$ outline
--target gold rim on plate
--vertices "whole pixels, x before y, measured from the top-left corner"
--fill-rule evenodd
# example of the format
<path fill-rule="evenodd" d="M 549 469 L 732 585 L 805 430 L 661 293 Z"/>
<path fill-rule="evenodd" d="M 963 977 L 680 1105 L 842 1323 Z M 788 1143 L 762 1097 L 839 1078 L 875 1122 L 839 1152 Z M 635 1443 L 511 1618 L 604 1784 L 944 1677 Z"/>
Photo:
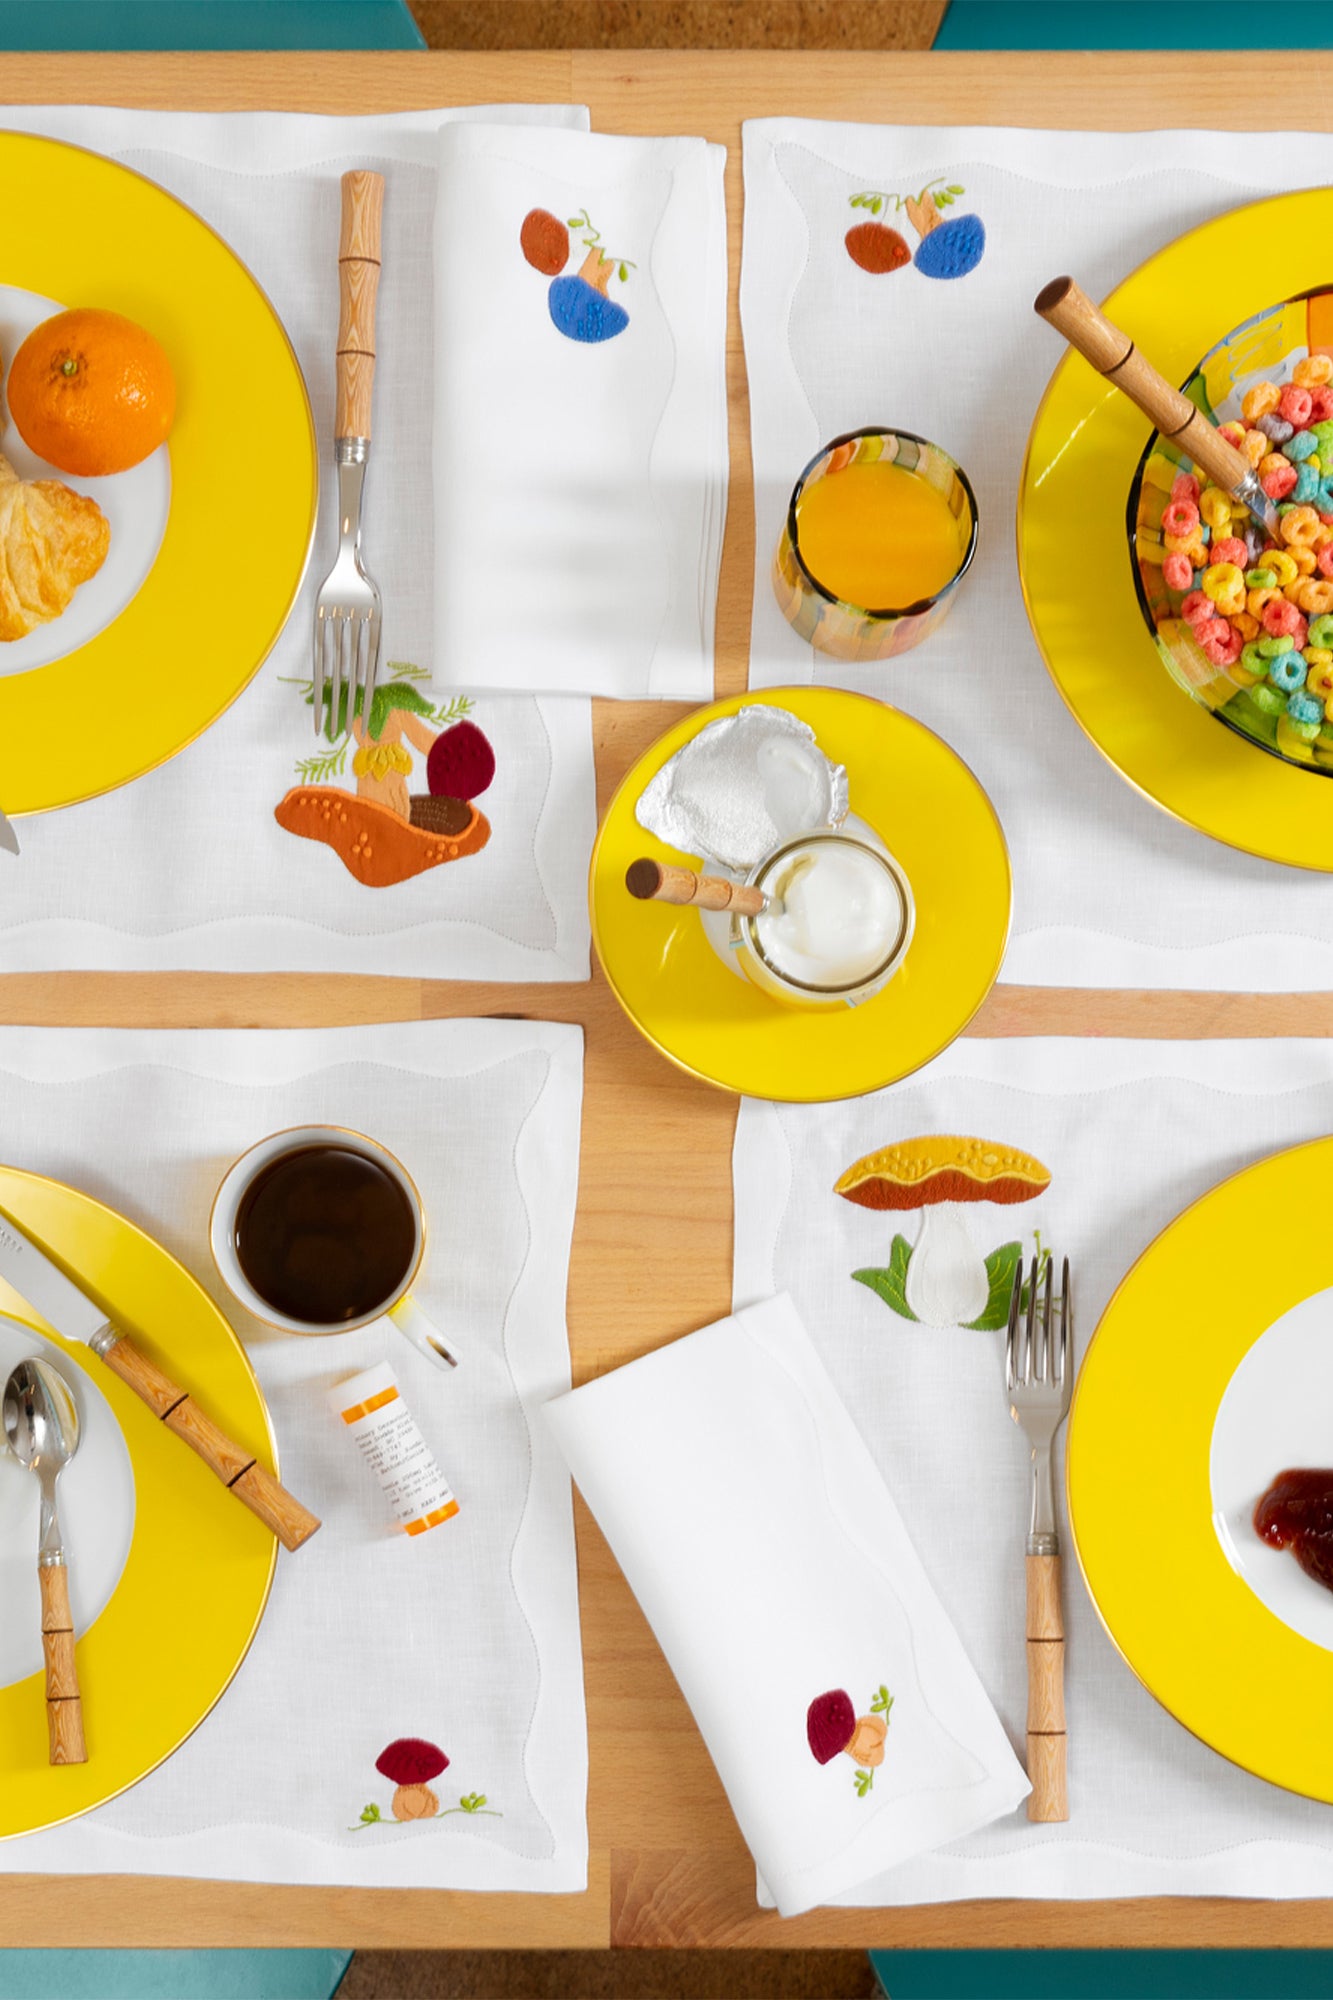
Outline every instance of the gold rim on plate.
<path fill-rule="evenodd" d="M 97 636 L 58 661 L 0 679 L 0 804 L 11 818 L 83 802 L 147 774 L 204 734 L 257 674 L 291 616 L 312 546 L 318 497 L 317 442 L 309 401 L 297 356 L 274 308 L 234 251 L 193 211 L 146 176 L 94 152 L 59 141 L 0 129 L 0 176 L 8 191 L 0 275 L 6 283 L 73 305 L 107 306 L 144 324 L 163 343 L 176 374 L 179 407 L 169 444 L 172 481 L 170 514 L 154 565 L 133 598 Z M 233 568 L 240 587 L 222 587 Z"/>
<path fill-rule="evenodd" d="M 83 1766 L 48 1766 L 43 1672 L 0 1688 L 0 1838 L 16 1837 L 73 1819 L 126 1791 L 169 1758 L 206 1718 L 240 1669 L 263 1617 L 276 1564 L 276 1540 L 193 1452 L 165 1428 L 144 1403 L 82 1344 L 65 1340 L 42 1323 L 12 1289 L 0 1282 L 0 1312 L 38 1330 L 99 1389 L 122 1430 L 135 1478 L 135 1517 L 130 1552 L 112 1598 L 77 1643 L 89 1759 Z M 0 1165 L 0 1206 L 80 1279 L 151 1358 L 170 1368 L 220 1424 L 276 1474 L 279 1467 L 271 1424 L 254 1368 L 233 1329 L 197 1280 L 164 1248 L 127 1219 L 74 1187 L 15 1168 Z"/>
<path fill-rule="evenodd" d="M 775 1101 L 819 1102 L 859 1095 L 900 1081 L 937 1055 L 965 1029 L 994 985 L 1008 940 L 1012 882 L 1005 839 L 993 806 L 976 777 L 950 747 L 922 724 L 872 697 L 839 689 L 803 687 L 749 692 L 699 708 L 669 730 L 636 762 L 615 793 L 598 831 L 588 876 L 592 930 L 598 958 L 621 1007 L 648 1041 L 680 1069 L 719 1088 Z M 916 901 L 916 930 L 903 964 L 880 993 L 856 1008 L 801 1009 L 777 1003 L 719 960 L 694 909 L 634 901 L 625 889 L 625 869 L 641 854 L 676 863 L 681 855 L 641 829 L 634 815 L 638 797 L 665 761 L 710 722 L 753 704 L 783 707 L 811 726 L 824 753 L 848 769 L 852 811 L 874 829 L 902 866 Z"/>
<path fill-rule="evenodd" d="M 1032 632 L 1056 687 L 1085 734 L 1127 782 L 1164 812 L 1203 834 L 1258 857 L 1320 872 L 1333 872 L 1333 782 L 1282 762 L 1228 728 L 1172 682 L 1138 604 L 1124 514 L 1147 434 L 1147 422 L 1126 397 L 1073 352 L 1064 353 L 1034 417 L 1020 480 L 1016 527 L 1019 575 Z M 1272 197 L 1229 211 L 1178 238 L 1137 267 L 1105 301 L 1106 310 L 1141 346 L 1170 381 L 1183 382 L 1225 334 L 1279 301 L 1328 284 L 1327 240 L 1333 228 L 1333 188 Z M 1240 246 L 1263 240 L 1263 259 L 1249 257 Z"/>
<path fill-rule="evenodd" d="M 1283 1232 L 1281 1254 L 1237 1254 L 1253 1240 L 1255 1216 L 1308 1213 L 1333 1174 L 1333 1139 L 1324 1137 L 1269 1156 L 1229 1177 L 1182 1211 L 1138 1257 L 1107 1305 L 1080 1368 L 1069 1421 L 1066 1484 L 1071 1540 L 1095 1609 L 1114 1645 L 1144 1687 L 1191 1733 L 1244 1770 L 1293 1792 L 1333 1803 L 1333 1738 L 1325 1725 L 1333 1686 L 1333 1653 L 1297 1633 L 1271 1611 L 1230 1563 L 1214 1528 L 1210 1460 L 1214 1425 L 1227 1385 L 1255 1343 L 1286 1311 L 1333 1285 L 1333 1239 L 1317 1227 Z"/>

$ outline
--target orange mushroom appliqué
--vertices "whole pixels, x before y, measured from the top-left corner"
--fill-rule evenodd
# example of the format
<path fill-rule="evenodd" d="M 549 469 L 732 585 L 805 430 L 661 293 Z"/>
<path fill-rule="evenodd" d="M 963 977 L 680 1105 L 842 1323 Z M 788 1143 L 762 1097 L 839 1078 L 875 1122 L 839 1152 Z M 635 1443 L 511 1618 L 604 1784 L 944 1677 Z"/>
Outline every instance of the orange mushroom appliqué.
<path fill-rule="evenodd" d="M 391 1806 L 394 1818 L 400 1821 L 418 1820 L 435 1816 L 439 1810 L 439 1797 L 430 1789 L 428 1781 L 440 1775 L 448 1766 L 449 1760 L 437 1746 L 422 1739 L 398 1739 L 389 1745 L 376 1761 L 376 1769 L 396 1786 Z"/>
<path fill-rule="evenodd" d="M 862 1157 L 835 1182 L 835 1192 L 857 1205 L 876 1210 L 923 1212 L 915 1246 L 896 1236 L 887 1268 L 857 1270 L 852 1276 L 871 1287 L 898 1315 L 936 1327 L 957 1326 L 982 1329 L 1003 1325 L 1015 1271 L 1022 1259 L 1022 1244 L 1014 1241 L 983 1257 L 972 1241 L 962 1211 L 963 1205 L 984 1202 L 1011 1205 L 1032 1200 L 1049 1188 L 1051 1173 L 1039 1160 L 1015 1148 L 954 1135 L 930 1135 L 907 1140 Z"/>

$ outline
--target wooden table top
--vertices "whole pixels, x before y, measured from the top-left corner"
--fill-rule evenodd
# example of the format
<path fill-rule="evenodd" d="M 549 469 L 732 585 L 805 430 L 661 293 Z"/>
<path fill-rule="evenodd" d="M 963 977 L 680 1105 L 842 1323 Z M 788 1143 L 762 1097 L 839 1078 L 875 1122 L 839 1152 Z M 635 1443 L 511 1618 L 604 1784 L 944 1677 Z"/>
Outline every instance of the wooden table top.
<path fill-rule="evenodd" d="M 753 1869 L 704 1746 L 657 1647 L 601 1537 L 580 1507 L 579 1546 L 591 1760 L 589 1890 L 578 1898 L 249 1885 L 138 1878 L 0 1877 L 0 1933 L 7 1945 L 552 1947 L 625 1946 L 1333 1946 L 1333 1904 L 1174 1899 L 1086 1904 L 989 1902 L 881 1912 L 823 1910 L 786 1923 L 755 1906 Z M 595 130 L 632 133 L 701 133 L 726 145 L 731 271 L 728 350 L 731 482 L 717 633 L 717 694 L 745 687 L 753 537 L 747 397 L 738 317 L 742 118 L 786 114 L 874 122 L 1136 129 L 1193 124 L 1262 130 L 1298 83 L 1306 126 L 1333 131 L 1331 54 L 1264 55 L 1265 90 L 1237 92 L 1234 56 L 626 53 L 0 56 L 0 99 L 7 103 L 90 102 L 178 109 L 281 109 L 342 114 L 504 100 L 587 103 Z M 0 976 L 0 1020 L 23 1023 L 188 1026 L 281 1026 L 520 1013 L 582 1024 L 587 1054 L 580 1195 L 570 1278 L 569 1320 L 576 1379 L 585 1379 L 728 1312 L 730 1304 L 730 1156 L 736 1101 L 680 1074 L 637 1037 L 599 975 L 590 984 L 510 987 L 367 977 L 65 974 Z M 998 987 L 969 1032 L 995 1037 L 1052 1033 L 1171 1037 L 1304 1035 L 1333 1032 L 1333 993 L 1289 996 Z M 686 710 L 682 705 L 595 703 L 599 803 L 603 805 L 633 759 Z M 688 1261 L 677 1254 L 682 1223 L 692 1246 Z"/>

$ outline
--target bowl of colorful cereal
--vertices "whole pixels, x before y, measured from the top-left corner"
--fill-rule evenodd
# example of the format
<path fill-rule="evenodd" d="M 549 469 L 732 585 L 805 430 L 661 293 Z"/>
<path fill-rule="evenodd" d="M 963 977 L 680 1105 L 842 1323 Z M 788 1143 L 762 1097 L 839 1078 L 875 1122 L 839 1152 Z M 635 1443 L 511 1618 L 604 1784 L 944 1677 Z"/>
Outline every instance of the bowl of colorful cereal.
<path fill-rule="evenodd" d="M 1302 769 L 1333 775 L 1333 288 L 1284 301 L 1235 328 L 1203 358 L 1183 390 L 1249 460 L 1278 513 L 1277 535 L 1269 536 L 1241 505 L 1199 473 L 1167 438 L 1152 437 L 1130 490 L 1128 521 L 1135 581 L 1142 610 L 1168 671 L 1181 687 L 1240 735 Z"/>

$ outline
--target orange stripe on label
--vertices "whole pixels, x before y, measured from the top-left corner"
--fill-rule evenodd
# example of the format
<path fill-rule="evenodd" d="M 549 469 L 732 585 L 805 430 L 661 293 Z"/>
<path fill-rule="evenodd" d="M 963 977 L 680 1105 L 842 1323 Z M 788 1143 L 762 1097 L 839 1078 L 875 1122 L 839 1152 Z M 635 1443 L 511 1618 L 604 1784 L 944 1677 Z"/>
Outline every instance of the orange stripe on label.
<path fill-rule="evenodd" d="M 405 1524 L 405 1532 L 411 1535 L 420 1534 L 456 1515 L 459 1511 L 459 1503 L 454 1498 L 447 1505 L 413 1521 Z"/>
<path fill-rule="evenodd" d="M 345 1424 L 351 1424 L 397 1399 L 399 1393 L 396 1387 L 391 1387 L 382 1391 L 374 1397 L 343 1411 L 342 1416 Z"/>

